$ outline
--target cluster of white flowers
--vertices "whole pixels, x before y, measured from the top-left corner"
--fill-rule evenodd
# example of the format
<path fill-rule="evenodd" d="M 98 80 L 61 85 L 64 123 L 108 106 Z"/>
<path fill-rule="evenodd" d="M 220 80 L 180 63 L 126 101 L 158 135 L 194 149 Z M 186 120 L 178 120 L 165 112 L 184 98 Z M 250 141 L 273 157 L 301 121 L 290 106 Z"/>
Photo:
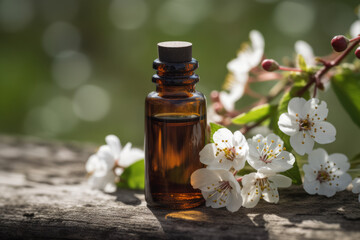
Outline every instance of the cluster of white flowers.
<path fill-rule="evenodd" d="M 242 206 L 249 208 L 255 207 L 261 198 L 270 203 L 277 203 L 279 200 L 278 187 L 289 187 L 291 184 L 291 179 L 285 176 L 276 174 L 287 170 L 293 166 L 295 159 L 293 155 L 284 149 L 283 142 L 277 135 L 273 134 L 264 137 L 260 134 L 246 141 L 245 137 L 238 130 L 234 134 L 226 128 L 221 128 L 214 133 L 213 137 L 214 143 L 208 143 L 200 153 L 200 161 L 208 166 L 194 172 L 191 177 L 191 183 L 194 188 L 200 189 L 206 201 L 206 206 L 210 206 L 214 208 L 226 207 L 230 212 L 235 212 Z M 237 172 L 244 167 L 246 160 L 257 172 L 248 174 L 242 177 L 236 178 Z"/>
<path fill-rule="evenodd" d="M 243 45 L 242 49 L 238 52 L 237 57 L 228 63 L 227 67 L 232 76 L 226 85 L 226 90 L 229 90 L 231 92 L 221 91 L 220 94 L 220 101 L 225 109 L 230 112 L 234 110 L 235 102 L 239 100 L 243 96 L 244 92 L 249 76 L 250 70 L 259 65 L 261 60 L 263 56 L 265 43 L 262 34 L 256 30 L 252 30 L 249 35 L 250 40 L 252 44 Z"/>
<path fill-rule="evenodd" d="M 137 161 L 144 158 L 144 152 L 141 150 L 136 148 L 132 148 L 132 144 L 128 143 L 122 148 L 119 138 L 114 135 L 108 135 L 105 139 L 107 144 L 100 147 L 97 153 L 90 156 L 86 164 L 86 170 L 89 176 L 88 180 L 88 184 L 94 189 L 98 189 L 103 190 L 106 192 L 113 192 L 116 190 L 116 186 L 115 182 L 116 178 L 120 176 L 125 168 Z"/>
<path fill-rule="evenodd" d="M 337 153 L 329 155 L 325 150 L 321 148 L 313 150 L 314 142 L 321 144 L 327 144 L 335 141 L 336 129 L 332 124 L 326 121 L 328 111 L 326 102 L 313 98 L 307 101 L 305 99 L 296 97 L 291 99 L 288 105 L 288 112 L 284 113 L 280 116 L 278 124 L 281 131 L 290 136 L 290 143 L 294 150 L 300 155 L 308 154 L 308 164 L 303 165 L 304 175 L 304 181 L 303 185 L 306 192 L 312 194 L 324 195 L 328 197 L 334 196 L 336 192 L 345 190 L 351 181 L 351 177 L 347 172 L 350 166 L 348 159 L 344 154 Z M 354 193 L 358 191 L 356 185 L 356 180 L 353 181 L 354 189 Z"/>

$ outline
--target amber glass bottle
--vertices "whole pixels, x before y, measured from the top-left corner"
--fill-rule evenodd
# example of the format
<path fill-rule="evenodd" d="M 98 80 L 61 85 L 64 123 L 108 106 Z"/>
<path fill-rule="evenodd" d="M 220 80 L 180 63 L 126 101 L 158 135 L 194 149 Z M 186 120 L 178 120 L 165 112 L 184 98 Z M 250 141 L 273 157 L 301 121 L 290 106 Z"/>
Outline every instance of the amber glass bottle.
<path fill-rule="evenodd" d="M 199 76 L 194 73 L 198 66 L 198 62 L 192 57 L 192 44 L 187 42 L 164 42 L 158 44 L 159 58 L 154 61 L 153 67 L 157 72 L 153 75 L 152 80 L 156 85 L 156 91 L 150 93 L 146 98 L 145 115 L 145 196 L 148 205 L 166 208 L 183 209 L 199 206 L 204 202 L 200 191 L 193 189 L 190 183 L 190 175 L 202 166 L 199 160 L 199 152 L 204 147 L 205 141 L 206 117 L 206 101 L 203 94 L 195 90 L 195 85 L 199 80 Z"/>

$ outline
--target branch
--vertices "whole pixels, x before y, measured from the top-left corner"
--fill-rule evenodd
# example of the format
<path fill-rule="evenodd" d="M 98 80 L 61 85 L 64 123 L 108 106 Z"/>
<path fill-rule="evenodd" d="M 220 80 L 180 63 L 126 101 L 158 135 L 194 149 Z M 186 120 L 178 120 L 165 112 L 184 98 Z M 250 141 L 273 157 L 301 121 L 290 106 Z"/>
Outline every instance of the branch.
<path fill-rule="evenodd" d="M 319 61 L 325 65 L 320 69 L 312 76 L 310 78 L 306 86 L 298 91 L 296 95 L 301 97 L 315 82 L 315 85 L 313 97 L 315 97 L 317 92 L 317 88 L 320 86 L 321 82 L 321 78 L 332 68 L 340 64 L 340 63 L 353 49 L 355 47 L 359 44 L 360 40 L 360 39 L 355 39 L 357 40 L 353 41 L 351 45 L 335 59 L 329 62 L 322 60 L 318 59 L 318 61 Z"/>

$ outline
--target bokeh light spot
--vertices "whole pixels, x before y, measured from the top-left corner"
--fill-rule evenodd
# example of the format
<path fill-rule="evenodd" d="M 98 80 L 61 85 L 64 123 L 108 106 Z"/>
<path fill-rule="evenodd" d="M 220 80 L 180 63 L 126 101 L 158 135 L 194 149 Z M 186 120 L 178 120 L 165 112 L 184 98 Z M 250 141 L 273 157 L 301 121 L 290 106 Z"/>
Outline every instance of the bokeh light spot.
<path fill-rule="evenodd" d="M 285 34 L 291 36 L 298 36 L 305 33 L 310 30 L 314 23 L 315 17 L 315 11 L 313 7 L 307 2 L 303 2 L 283 1 L 278 4 L 274 11 L 273 15 L 275 24 L 278 29 Z"/>
<path fill-rule="evenodd" d="M 69 98 L 62 96 L 58 96 L 53 98 L 43 107 L 39 107 L 31 109 L 27 115 L 25 119 L 25 131 L 30 134 L 33 134 L 39 136 L 56 136 L 70 131 L 76 126 L 78 122 L 77 118 L 72 110 L 72 102 Z"/>
<path fill-rule="evenodd" d="M 182 35 L 189 31 L 197 23 L 201 21 L 207 17 L 210 12 L 210 5 L 208 1 L 204 0 L 190 1 L 192 0 L 170 0 L 163 3 L 160 7 L 157 13 L 157 23 L 160 29 L 167 34 L 177 36 Z"/>
<path fill-rule="evenodd" d="M 110 106 L 110 98 L 107 92 L 103 89 L 97 86 L 91 85 L 85 85 L 78 89 L 75 94 L 74 99 L 73 108 L 76 115 L 81 119 L 87 121 L 97 121 L 102 119 L 109 112 Z"/>
<path fill-rule="evenodd" d="M 48 27 L 45 32 L 43 36 L 43 46 L 46 52 L 51 56 L 55 56 L 61 52 L 68 50 L 72 50 L 76 51 L 79 47 L 81 39 L 79 31 L 74 26 L 69 23 L 65 22 L 55 22 Z"/>
<path fill-rule="evenodd" d="M 56 57 L 52 67 L 52 72 L 53 78 L 59 86 L 65 89 L 73 89 L 86 82 L 89 78 L 91 74 L 91 65 L 89 60 L 86 55 L 78 52 L 70 51 L 66 51 L 61 53 Z"/>
<path fill-rule="evenodd" d="M 147 17 L 148 8 L 144 0 L 113 0 L 109 7 L 109 16 L 114 25 L 121 30 L 127 30 L 136 29 L 140 27 L 145 21 Z"/>
<path fill-rule="evenodd" d="M 27 26 L 33 18 L 34 12 L 33 6 L 31 1 L 25 0 L 0 0 L 0 25 L 3 30 L 11 32 L 15 32 L 21 30 Z"/>

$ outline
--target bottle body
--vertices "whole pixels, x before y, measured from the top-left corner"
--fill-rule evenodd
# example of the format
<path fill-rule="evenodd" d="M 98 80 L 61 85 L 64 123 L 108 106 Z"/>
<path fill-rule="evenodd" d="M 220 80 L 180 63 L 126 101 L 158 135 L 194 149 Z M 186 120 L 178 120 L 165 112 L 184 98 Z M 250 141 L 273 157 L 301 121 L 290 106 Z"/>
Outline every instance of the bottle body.
<path fill-rule="evenodd" d="M 149 206 L 156 206 L 165 208 L 182 209 L 200 206 L 203 202 L 203 198 L 200 191 L 193 189 L 190 183 L 190 177 L 193 172 L 203 166 L 199 160 L 199 153 L 205 144 L 206 116 L 206 101 L 203 94 L 195 90 L 195 84 L 198 80 L 198 76 L 193 73 L 197 66 L 196 60 L 185 64 L 176 64 L 179 71 L 174 71 L 173 66 L 164 66 L 169 64 L 154 61 L 154 68 L 158 70 L 158 74 L 153 75 L 153 80 L 157 85 L 157 90 L 149 94 L 146 99 L 145 108 L 145 194 L 146 200 Z"/>

